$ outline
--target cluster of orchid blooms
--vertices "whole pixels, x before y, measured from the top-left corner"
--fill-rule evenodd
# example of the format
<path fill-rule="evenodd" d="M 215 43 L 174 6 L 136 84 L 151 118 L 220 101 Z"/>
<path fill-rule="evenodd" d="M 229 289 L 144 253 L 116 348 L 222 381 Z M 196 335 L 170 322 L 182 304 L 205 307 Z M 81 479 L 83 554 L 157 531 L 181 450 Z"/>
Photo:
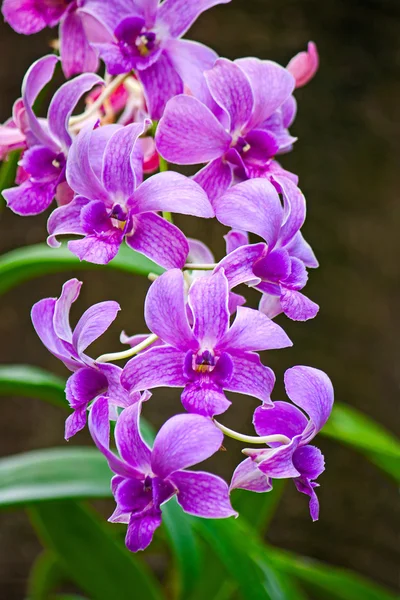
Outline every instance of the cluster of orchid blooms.
<path fill-rule="evenodd" d="M 323 455 L 310 442 L 327 421 L 334 401 L 331 380 L 319 369 L 295 365 L 285 372 L 285 388 L 291 403 L 271 400 L 275 379 L 272 370 L 261 362 L 258 352 L 291 346 L 291 340 L 273 319 L 282 312 L 291 319 L 302 321 L 315 317 L 319 307 L 300 292 L 307 282 L 307 269 L 319 266 L 312 250 L 301 234 L 307 207 L 296 176 L 282 168 L 274 157 L 291 149 L 296 139 L 288 132 L 297 111 L 293 91 L 310 80 L 318 67 L 316 47 L 311 43 L 284 68 L 271 61 L 250 58 L 228 61 L 200 43 L 180 39 L 203 10 L 230 0 L 97 0 L 3 0 L 3 16 L 18 33 L 30 34 L 59 24 L 59 57 L 52 53 L 33 63 L 23 81 L 22 96 L 14 105 L 12 118 L 0 127 L 0 157 L 5 159 L 12 149 L 22 151 L 15 186 L 3 192 L 9 208 L 19 215 L 35 215 L 58 203 L 48 219 L 49 246 L 60 246 L 59 236 L 69 235 L 68 249 L 82 260 L 104 265 L 113 259 L 124 242 L 166 270 L 154 278 L 145 301 L 145 321 L 150 333 L 120 338 L 129 349 L 92 359 L 85 350 L 110 327 L 120 309 L 116 301 L 102 302 L 86 310 L 73 330 L 69 321 L 70 308 L 79 296 L 81 282 L 73 278 L 64 284 L 60 297 L 40 300 L 32 309 L 33 324 L 44 345 L 73 372 L 66 383 L 66 396 L 73 411 L 66 421 L 66 440 L 88 425 L 94 441 L 113 471 L 112 488 L 117 508 L 109 520 L 128 524 L 126 544 L 133 552 L 147 547 L 162 519 L 162 505 L 174 495 L 184 511 L 200 517 L 223 518 L 237 515 L 230 502 L 230 490 L 240 488 L 260 493 L 271 491 L 273 478 L 291 478 L 299 491 L 309 496 L 311 519 L 318 519 L 317 479 L 324 469 Z M 151 449 L 139 432 L 141 408 L 157 387 L 182 387 L 181 402 L 186 412 L 170 418 L 159 430 Z M 226 236 L 226 256 L 218 262 L 203 242 L 187 238 L 172 221 L 171 212 L 218 220 L 230 229 Z M 235 470 L 230 485 L 216 475 L 189 469 L 219 451 L 225 434 L 254 447 L 241 450 L 246 457 Z M 252 395 L 261 402 L 254 414 L 255 437 L 234 432 L 216 420 L 231 404 L 224 392 Z M 59 61 L 68 80 L 53 95 L 46 118 L 38 118 L 32 108 L 40 92 L 51 81 Z M 232 290 L 244 283 L 261 292 L 258 310 L 245 307 L 245 298 Z M 165 169 L 167 162 L 182 165 L 203 165 L 192 178 Z M 84 98 L 87 107 L 81 115 L 71 116 L 78 102 Z M 115 421 L 115 450 L 110 444 L 110 421 Z M 105 79 L 95 74 L 101 59 L 106 65 Z M 123 369 L 112 362 L 129 357 Z"/>

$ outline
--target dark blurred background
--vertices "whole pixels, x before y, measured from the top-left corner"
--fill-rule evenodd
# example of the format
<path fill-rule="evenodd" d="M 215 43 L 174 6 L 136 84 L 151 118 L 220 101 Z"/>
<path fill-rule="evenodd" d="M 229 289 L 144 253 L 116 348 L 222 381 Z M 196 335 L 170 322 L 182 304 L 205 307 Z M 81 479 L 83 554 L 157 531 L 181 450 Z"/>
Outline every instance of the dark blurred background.
<path fill-rule="evenodd" d="M 292 154 L 282 157 L 282 165 L 300 175 L 300 183 L 308 201 L 308 218 L 303 230 L 322 266 L 311 274 L 306 293 L 322 307 L 316 320 L 303 324 L 279 318 L 295 345 L 290 349 L 268 353 L 264 358 L 276 371 L 278 383 L 274 399 L 281 397 L 283 370 L 295 364 L 312 365 L 326 370 L 334 382 L 337 399 L 362 410 L 394 432 L 399 431 L 398 390 L 398 340 L 400 203 L 398 198 L 400 162 L 398 106 L 400 97 L 400 3 L 394 0 L 235 0 L 231 4 L 210 10 L 199 19 L 188 36 L 212 46 L 221 55 L 230 58 L 252 55 L 285 64 L 312 39 L 318 44 L 321 63 L 319 74 L 308 86 L 296 92 L 299 109 L 292 131 L 299 139 Z M 394 588 L 398 578 L 398 498 L 395 484 L 357 453 L 320 437 L 318 444 L 326 455 L 327 470 L 320 479 L 321 518 L 317 524 L 310 521 L 306 501 L 289 482 L 267 537 L 273 544 L 356 570 Z M 75 272 L 48 276 L 23 285 L 0 298 L 0 362 L 5 363 L 30 363 L 66 376 L 66 370 L 44 349 L 32 328 L 29 314 L 32 303 L 43 297 L 58 295 L 63 282 Z M 131 333 L 143 331 L 143 301 L 148 281 L 113 272 L 78 272 L 85 285 L 73 314 L 74 319 L 93 303 L 108 299 L 118 300 L 123 309 L 113 327 L 93 349 L 93 355 L 119 349 L 118 335 L 121 328 Z M 0 455 L 6 455 L 38 448 L 63 445 L 64 413 L 35 399 L 1 399 Z M 22 600 L 30 565 L 41 549 L 23 512 L 0 513 L 0 598 Z M 19 96 L 21 81 L 30 64 L 45 53 L 54 32 L 47 31 L 32 37 L 19 36 L 0 22 L 0 123 L 10 116 L 13 101 Z M 47 215 L 23 219 L 4 209 L 0 217 L 0 253 L 45 240 Z M 188 235 L 207 241 L 219 259 L 223 252 L 222 225 L 182 218 L 177 220 Z M 179 407 L 179 392 L 159 390 L 145 413 L 157 427 Z M 255 400 L 240 396 L 223 422 L 249 433 Z M 217 471 L 228 478 L 240 456 L 236 445 L 229 445 L 227 452 L 213 460 Z M 85 434 L 80 434 L 70 444 L 91 443 Z"/>

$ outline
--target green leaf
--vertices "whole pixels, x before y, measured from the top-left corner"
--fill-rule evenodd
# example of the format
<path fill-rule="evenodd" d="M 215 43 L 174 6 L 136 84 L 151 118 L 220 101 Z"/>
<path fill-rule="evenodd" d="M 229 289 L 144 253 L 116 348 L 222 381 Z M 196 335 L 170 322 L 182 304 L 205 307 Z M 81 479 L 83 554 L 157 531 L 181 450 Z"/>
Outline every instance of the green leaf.
<path fill-rule="evenodd" d="M 332 412 L 330 419 L 321 431 L 321 434 L 334 439 L 352 447 L 366 455 L 370 460 L 397 480 L 400 480 L 400 442 L 396 437 L 375 421 L 352 407 L 344 404 L 336 403 Z"/>
<path fill-rule="evenodd" d="M 129 553 L 110 533 L 103 525 L 93 511 L 83 505 L 70 501 L 59 501 L 39 504 L 29 510 L 30 516 L 36 530 L 46 546 L 52 550 L 73 581 L 93 600 L 109 600 L 115 598 L 120 599 L 134 597 L 149 600 L 161 600 L 163 596 L 157 582 L 139 556 Z"/>
<path fill-rule="evenodd" d="M 25 281 L 48 274 L 67 270 L 100 269 L 110 268 L 129 273 L 146 276 L 150 273 L 161 274 L 163 269 L 142 255 L 132 250 L 126 245 L 121 246 L 119 253 L 108 265 L 97 265 L 80 260 L 70 252 L 65 245 L 57 249 L 51 248 L 44 244 L 37 244 L 8 252 L 0 258 L 0 293 L 3 293 Z"/>
<path fill-rule="evenodd" d="M 353 572 L 323 563 L 310 558 L 300 557 L 290 553 L 273 548 L 260 546 L 259 551 L 263 560 L 267 561 L 284 574 L 290 574 L 317 591 L 320 598 L 334 598 L 338 600 L 395 600 L 395 594 L 383 587 Z"/>
<path fill-rule="evenodd" d="M 232 492 L 232 503 L 234 507 L 239 513 L 239 521 L 244 520 L 260 534 L 266 531 L 278 505 L 282 495 L 285 484 L 285 480 L 274 480 L 273 485 L 273 489 L 267 493 L 256 493 L 245 490 L 237 489 Z"/>
<path fill-rule="evenodd" d="M 65 380 L 54 375 L 40 368 L 26 365 L 0 365 L 0 395 L 7 395 L 29 397 L 39 398 L 50 402 L 53 404 L 67 408 L 68 406 L 65 396 Z"/>
<path fill-rule="evenodd" d="M 111 473 L 104 458 L 97 449 L 88 447 L 70 447 L 39 450 L 0 459 L 0 507 L 7 507 L 34 502 L 63 498 L 99 498 L 111 496 L 110 485 Z"/>
<path fill-rule="evenodd" d="M 179 575 L 178 582 L 178 589 L 175 596 L 186 600 L 195 587 L 200 576 L 200 552 L 190 519 L 187 519 L 182 509 L 177 502 L 175 497 L 162 507 L 163 520 L 171 546 L 174 551 Z"/>
<path fill-rule="evenodd" d="M 28 595 L 31 600 L 47 600 L 50 594 L 59 584 L 65 578 L 65 574 L 53 552 L 46 550 L 41 553 L 35 561 L 29 575 L 28 586 Z"/>
<path fill-rule="evenodd" d="M 206 540 L 210 546 L 224 565 L 228 572 L 230 577 L 238 587 L 241 595 L 244 600 L 272 600 L 273 598 L 267 590 L 265 583 L 265 574 L 262 569 L 258 566 L 248 552 L 248 540 L 242 535 L 242 531 L 238 529 L 237 524 L 234 519 L 209 520 L 208 519 L 193 519 L 196 529 Z"/>

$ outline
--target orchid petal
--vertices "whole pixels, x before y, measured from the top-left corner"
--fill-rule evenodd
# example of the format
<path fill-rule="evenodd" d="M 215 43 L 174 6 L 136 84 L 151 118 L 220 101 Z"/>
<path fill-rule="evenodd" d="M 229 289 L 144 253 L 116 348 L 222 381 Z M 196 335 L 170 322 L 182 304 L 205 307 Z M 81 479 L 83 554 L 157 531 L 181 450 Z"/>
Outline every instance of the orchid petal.
<path fill-rule="evenodd" d="M 163 346 L 159 347 L 151 348 L 145 352 L 139 354 L 133 358 L 125 365 L 121 378 L 121 382 L 124 387 L 132 393 L 138 391 L 160 387 L 184 387 L 187 381 L 184 375 L 184 367 L 185 353 L 170 347 Z"/>
<path fill-rule="evenodd" d="M 253 423 L 256 431 L 259 436 L 266 436 L 278 434 L 284 435 L 290 439 L 298 435 L 301 435 L 308 425 L 308 421 L 305 415 L 298 408 L 287 402 L 274 402 L 272 406 L 268 405 L 264 405 L 257 408 L 254 413 L 253 419 Z M 278 444 L 274 443 L 270 445 L 274 447 Z"/>
<path fill-rule="evenodd" d="M 72 342 L 74 347 L 80 356 L 85 351 L 87 347 L 100 337 L 110 326 L 115 319 L 120 309 L 119 303 L 112 301 L 104 301 L 96 304 L 87 309 L 79 320 L 73 333 Z"/>
<path fill-rule="evenodd" d="M 238 514 L 232 507 L 229 496 L 229 490 L 228 486 L 224 480 L 217 476 L 206 472 L 178 471 L 171 476 L 170 478 L 178 489 L 177 500 L 185 512 L 199 517 L 216 519 L 234 516 L 238 516 Z"/>
<path fill-rule="evenodd" d="M 195 337 L 199 342 L 201 347 L 211 349 L 215 347 L 222 338 L 226 335 L 229 325 L 228 296 L 228 282 L 222 270 L 211 275 L 199 278 L 195 280 L 190 289 L 188 295 L 188 301 L 194 317 L 194 325 L 193 332 Z"/>
<path fill-rule="evenodd" d="M 140 432 L 140 424 L 141 402 L 137 402 L 124 410 L 118 418 L 115 430 L 115 439 L 119 453 L 123 460 L 145 474 L 150 472 L 150 464 L 151 450 L 144 441 Z"/>
<path fill-rule="evenodd" d="M 132 167 L 132 155 L 139 136 L 143 133 L 147 123 L 133 123 L 115 131 L 108 141 L 104 152 L 102 174 L 102 182 L 108 193 L 114 197 L 115 201 L 125 198 L 129 198 L 134 192 L 136 185 L 136 179 L 134 171 Z"/>
<path fill-rule="evenodd" d="M 83 73 L 94 72 L 97 70 L 99 61 L 96 52 L 88 40 L 80 13 L 77 11 L 70 11 L 61 22 L 59 35 L 60 39 L 60 54 L 64 73 L 67 78 L 77 74 Z"/>
<path fill-rule="evenodd" d="M 231 167 L 228 162 L 225 161 L 221 158 L 216 158 L 196 173 L 193 178 L 205 191 L 211 202 L 215 201 L 229 189 L 233 179 L 233 175 Z"/>
<path fill-rule="evenodd" d="M 295 290 L 286 289 L 282 287 L 280 301 L 283 312 L 291 319 L 297 321 L 305 321 L 315 317 L 319 310 L 319 306 L 304 295 Z"/>
<path fill-rule="evenodd" d="M 251 458 L 247 458 L 238 465 L 233 474 L 230 486 L 230 490 L 237 489 L 243 489 L 258 493 L 268 492 L 272 490 L 272 480 L 259 470 L 255 462 Z"/>
<path fill-rule="evenodd" d="M 149 113 L 152 119 L 158 120 L 162 117 L 167 102 L 171 98 L 183 92 L 183 83 L 171 60 L 164 50 L 156 62 L 147 68 L 138 72 L 139 76 L 144 88 L 144 92 Z"/>
<path fill-rule="evenodd" d="M 196 2 L 187 2 L 187 0 L 165 0 L 158 9 L 157 20 L 157 24 L 161 25 L 167 29 L 171 37 L 176 38 L 183 36 L 185 33 L 197 19 L 202 12 L 216 5 L 230 2 L 230 0 L 196 0 Z"/>
<path fill-rule="evenodd" d="M 247 395 L 256 397 L 265 403 L 271 403 L 270 396 L 275 383 L 275 377 L 273 371 L 268 367 L 262 364 L 260 358 L 257 354 L 247 352 L 239 355 L 230 354 L 233 364 L 233 373 L 231 379 L 223 386 L 226 390 Z"/>
<path fill-rule="evenodd" d="M 71 279 L 63 284 L 61 295 L 57 300 L 55 304 L 55 308 L 53 320 L 55 333 L 60 339 L 70 343 L 72 343 L 72 332 L 69 320 L 71 306 L 76 301 L 79 296 L 82 283 L 76 279 Z"/>

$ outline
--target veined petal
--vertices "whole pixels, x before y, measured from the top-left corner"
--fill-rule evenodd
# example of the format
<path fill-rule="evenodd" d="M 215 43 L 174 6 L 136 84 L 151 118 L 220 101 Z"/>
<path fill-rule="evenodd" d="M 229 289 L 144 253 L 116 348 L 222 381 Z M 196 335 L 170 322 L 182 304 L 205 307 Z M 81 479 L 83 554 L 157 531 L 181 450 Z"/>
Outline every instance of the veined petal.
<path fill-rule="evenodd" d="M 304 196 L 301 191 L 289 178 L 280 176 L 278 177 L 274 177 L 280 186 L 285 204 L 285 209 L 288 215 L 282 227 L 280 235 L 281 245 L 286 246 L 294 237 L 298 233 L 304 222 L 306 214 L 306 204 Z"/>
<path fill-rule="evenodd" d="M 181 214 L 192 215 L 206 218 L 210 218 L 214 216 L 214 212 L 206 193 L 196 182 L 178 173 L 172 172 L 164 172 L 152 176 L 142 183 L 135 192 L 133 201 L 135 206 L 135 210 L 139 212 L 158 211 L 169 211 Z"/>
<path fill-rule="evenodd" d="M 167 269 L 182 268 L 185 263 L 189 250 L 189 246 L 186 238 L 179 228 L 160 216 L 151 212 L 147 212 L 134 217 L 135 221 L 135 225 L 134 232 L 126 237 L 126 242 L 130 247 L 146 256 L 159 265 Z"/>
<path fill-rule="evenodd" d="M 168 346 L 151 348 L 145 352 L 139 354 L 133 358 L 125 365 L 121 378 L 121 382 L 124 387 L 132 393 L 158 387 L 184 387 L 187 380 L 184 375 L 184 367 L 185 353 Z"/>
<path fill-rule="evenodd" d="M 183 92 L 183 82 L 167 53 L 164 50 L 156 62 L 147 68 L 138 72 L 139 77 L 143 85 L 148 109 L 151 118 L 157 120 L 162 117 L 166 104 L 169 99 Z"/>
<path fill-rule="evenodd" d="M 145 302 L 145 320 L 149 330 L 156 334 L 163 340 L 183 352 L 190 350 L 197 351 L 198 344 L 189 325 L 186 314 L 185 302 L 184 283 L 183 275 L 181 271 L 177 269 L 172 269 L 159 277 L 151 286 L 148 292 Z"/>
<path fill-rule="evenodd" d="M 274 402 L 272 406 L 268 405 L 258 407 L 254 412 L 253 423 L 256 431 L 259 436 L 265 436 L 277 434 L 281 434 L 286 436 L 291 439 L 297 435 L 301 435 L 308 425 L 308 421 L 305 415 L 295 406 L 286 402 Z M 281 445 L 273 442 L 270 446 L 274 447 Z"/>
<path fill-rule="evenodd" d="M 294 236 L 294 237 L 291 241 L 286 248 L 291 255 L 295 256 L 301 260 L 309 268 L 317 268 L 319 265 L 314 253 L 311 247 L 305 240 L 300 231 Z"/>
<path fill-rule="evenodd" d="M 24 216 L 30 216 L 39 214 L 46 210 L 50 205 L 54 198 L 56 193 L 58 179 L 45 182 L 36 182 L 29 180 L 24 182 L 19 186 L 7 189 L 2 192 L 8 207 L 16 214 Z"/>
<path fill-rule="evenodd" d="M 115 430 L 115 439 L 120 456 L 129 464 L 136 468 L 143 473 L 150 473 L 150 464 L 151 450 L 144 441 L 140 432 L 140 425 L 141 403 L 140 401 L 122 411 L 118 418 Z"/>
<path fill-rule="evenodd" d="M 2 10 L 4 18 L 17 33 L 28 35 L 36 33 L 48 26 L 54 26 L 62 16 L 66 8 L 65 3 L 53 3 L 44 5 L 33 0 L 4 0 Z"/>
<path fill-rule="evenodd" d="M 257 354 L 247 352 L 239 355 L 230 354 L 233 364 L 233 373 L 231 379 L 223 386 L 226 390 L 247 395 L 256 397 L 265 403 L 271 403 L 270 396 L 275 383 L 275 377 L 273 371 L 268 367 L 262 364 L 260 358 Z"/>
<path fill-rule="evenodd" d="M 115 319 L 120 309 L 119 303 L 112 301 L 104 301 L 96 304 L 87 309 L 79 320 L 73 333 L 72 342 L 74 347 L 80 356 L 85 351 L 87 347 L 102 335 L 110 326 Z"/>
<path fill-rule="evenodd" d="M 319 306 L 304 295 L 298 291 L 284 288 L 282 285 L 280 301 L 283 312 L 291 319 L 298 321 L 305 321 L 315 317 L 319 310 Z"/>
<path fill-rule="evenodd" d="M 142 516 L 137 516 L 133 512 L 129 521 L 125 542 L 128 549 L 132 552 L 143 550 L 151 543 L 155 530 L 161 525 L 162 519 L 161 512 L 159 511 L 150 511 Z"/>
<path fill-rule="evenodd" d="M 259 303 L 258 310 L 267 316 L 271 319 L 275 318 L 278 315 L 282 313 L 282 308 L 280 302 L 280 295 L 274 295 L 267 293 L 263 293 Z"/>
<path fill-rule="evenodd" d="M 237 310 L 237 315 L 232 325 L 223 338 L 217 346 L 218 349 L 227 351 L 231 350 L 238 351 L 256 351 L 282 348 L 291 346 L 292 343 L 282 328 L 271 320 L 265 315 L 254 309 L 239 306 Z"/>
<path fill-rule="evenodd" d="M 249 245 L 249 237 L 247 232 L 239 230 L 230 230 L 224 237 L 226 244 L 226 253 L 228 254 L 232 252 L 238 248 L 242 246 Z"/>
<path fill-rule="evenodd" d="M 253 265 L 258 260 L 267 252 L 267 246 L 263 243 L 253 244 L 255 245 L 241 246 L 229 254 L 223 259 L 219 263 L 215 270 L 216 271 L 223 269 L 228 280 L 230 289 L 242 283 L 248 283 L 252 285 L 256 285 L 260 283 L 260 279 L 256 277 L 253 271 Z"/>
<path fill-rule="evenodd" d="M 224 413 L 232 403 L 226 397 L 221 385 L 215 382 L 210 378 L 204 378 L 200 377 L 191 382 L 187 382 L 185 388 L 182 393 L 181 398 L 182 404 L 188 412 L 209 417 Z"/>
<path fill-rule="evenodd" d="M 333 386 L 328 376 L 321 370 L 305 366 L 295 366 L 285 372 L 284 378 L 286 393 L 291 400 L 308 414 L 313 423 L 314 427 L 304 442 L 309 441 L 324 425 L 328 419 L 332 409 L 334 398 Z"/>
<path fill-rule="evenodd" d="M 224 4 L 230 2 L 230 0 L 196 0 L 196 2 L 188 2 L 185 0 L 165 0 L 158 9 L 157 18 L 157 24 L 161 25 L 167 29 L 171 37 L 176 38 L 183 36 L 202 12 L 218 4 Z"/>
<path fill-rule="evenodd" d="M 261 60 L 254 58 L 244 58 L 234 61 L 244 72 L 250 80 L 252 90 L 254 98 L 254 106 L 252 115 L 247 125 L 248 131 L 255 128 L 262 123 L 277 109 L 281 106 L 294 90 L 295 84 L 294 78 L 286 69 L 271 61 Z"/>
<path fill-rule="evenodd" d="M 196 98 L 190 96 L 180 95 L 171 99 L 168 103 L 158 126 L 156 136 L 156 146 L 161 155 L 167 160 L 179 164 L 196 164 L 209 161 L 220 157 L 227 151 L 231 142 L 231 137 L 210 110 Z"/>
<path fill-rule="evenodd" d="M 59 338 L 69 343 L 72 343 L 72 332 L 69 320 L 71 305 L 78 299 L 82 283 L 76 279 L 71 279 L 63 284 L 61 295 L 57 300 L 55 304 L 54 317 L 53 316 L 54 331 Z"/>
<path fill-rule="evenodd" d="M 193 333 L 202 348 L 212 350 L 227 333 L 229 324 L 228 295 L 228 282 L 222 270 L 211 275 L 198 278 L 192 285 L 188 294 L 188 301 L 194 317 L 194 324 Z"/>
<path fill-rule="evenodd" d="M 179 471 L 170 476 L 171 480 L 178 489 L 177 500 L 185 512 L 199 517 L 216 519 L 234 516 L 238 516 L 238 513 L 232 507 L 229 496 L 229 489 L 227 484 L 224 480 L 217 476 L 206 472 Z"/>
<path fill-rule="evenodd" d="M 179 414 L 169 419 L 160 429 L 154 441 L 151 462 L 153 472 L 161 478 L 165 478 L 176 471 L 190 467 L 205 460 L 214 454 L 221 446 L 223 439 L 223 434 L 214 424 L 212 420 L 204 416 L 192 414 Z"/>
<path fill-rule="evenodd" d="M 98 59 L 97 54 L 89 42 L 85 30 L 81 15 L 78 11 L 70 11 L 60 24 L 60 54 L 64 73 L 67 78 L 80 73 L 95 72 L 98 67 Z"/>
<path fill-rule="evenodd" d="M 139 479 L 143 479 L 143 474 L 139 471 L 120 459 L 109 448 L 110 440 L 109 405 L 106 397 L 99 397 L 93 404 L 90 410 L 88 424 L 91 435 L 97 447 L 107 460 L 111 470 L 118 475 L 129 478 Z"/>
<path fill-rule="evenodd" d="M 88 404 L 97 396 L 107 391 L 107 379 L 102 373 L 93 368 L 87 368 L 85 367 L 78 370 L 68 378 L 66 386 L 66 397 L 72 409 L 79 408 L 83 408 L 87 409 Z"/>
<path fill-rule="evenodd" d="M 216 200 L 227 191 L 231 184 L 233 179 L 233 174 L 230 164 L 221 158 L 216 158 L 196 173 L 193 178 L 205 191 L 211 202 Z"/>
<path fill-rule="evenodd" d="M 211 70 L 206 71 L 204 75 L 206 79 L 211 93 L 215 101 L 226 111 L 230 118 L 230 131 L 238 134 L 242 132 L 242 127 L 249 121 L 252 111 L 254 102 L 251 85 L 244 72 L 233 62 L 223 58 L 219 58 L 216 62 Z"/>
<path fill-rule="evenodd" d="M 147 121 L 143 123 L 133 123 L 117 130 L 108 141 L 103 156 L 102 183 L 109 194 L 113 195 L 116 201 L 129 198 L 134 192 L 136 185 L 136 180 L 135 173 L 132 167 L 132 155 L 139 136 L 143 133 L 147 125 Z"/>
<path fill-rule="evenodd" d="M 90 90 L 94 85 L 104 85 L 104 81 L 98 76 L 92 73 L 85 73 L 66 83 L 60 87 L 53 97 L 49 107 L 48 114 L 49 128 L 53 135 L 58 139 L 66 151 L 72 143 L 72 139 L 68 129 L 69 120 L 75 107 L 82 95 Z"/>
<path fill-rule="evenodd" d="M 210 264 L 214 262 L 215 258 L 210 249 L 201 241 L 193 238 L 188 239 L 190 251 L 189 249 L 188 262 L 191 263 L 201 263 Z"/>
<path fill-rule="evenodd" d="M 87 406 L 79 409 L 74 410 L 74 412 L 68 416 L 65 422 L 65 428 L 64 437 L 67 441 L 86 426 L 87 418 Z"/>
<path fill-rule="evenodd" d="M 278 239 L 283 219 L 283 211 L 279 197 L 273 185 L 266 179 L 257 178 L 242 182 L 234 186 L 221 197 L 213 203 L 217 218 L 220 222 L 233 228 L 240 229 L 254 233 L 262 237 L 272 249 Z"/>
<path fill-rule="evenodd" d="M 271 479 L 259 470 L 256 463 L 250 458 L 247 458 L 240 463 L 233 473 L 230 486 L 230 490 L 237 489 L 243 489 L 259 493 L 268 492 L 272 490 L 272 483 Z"/>

